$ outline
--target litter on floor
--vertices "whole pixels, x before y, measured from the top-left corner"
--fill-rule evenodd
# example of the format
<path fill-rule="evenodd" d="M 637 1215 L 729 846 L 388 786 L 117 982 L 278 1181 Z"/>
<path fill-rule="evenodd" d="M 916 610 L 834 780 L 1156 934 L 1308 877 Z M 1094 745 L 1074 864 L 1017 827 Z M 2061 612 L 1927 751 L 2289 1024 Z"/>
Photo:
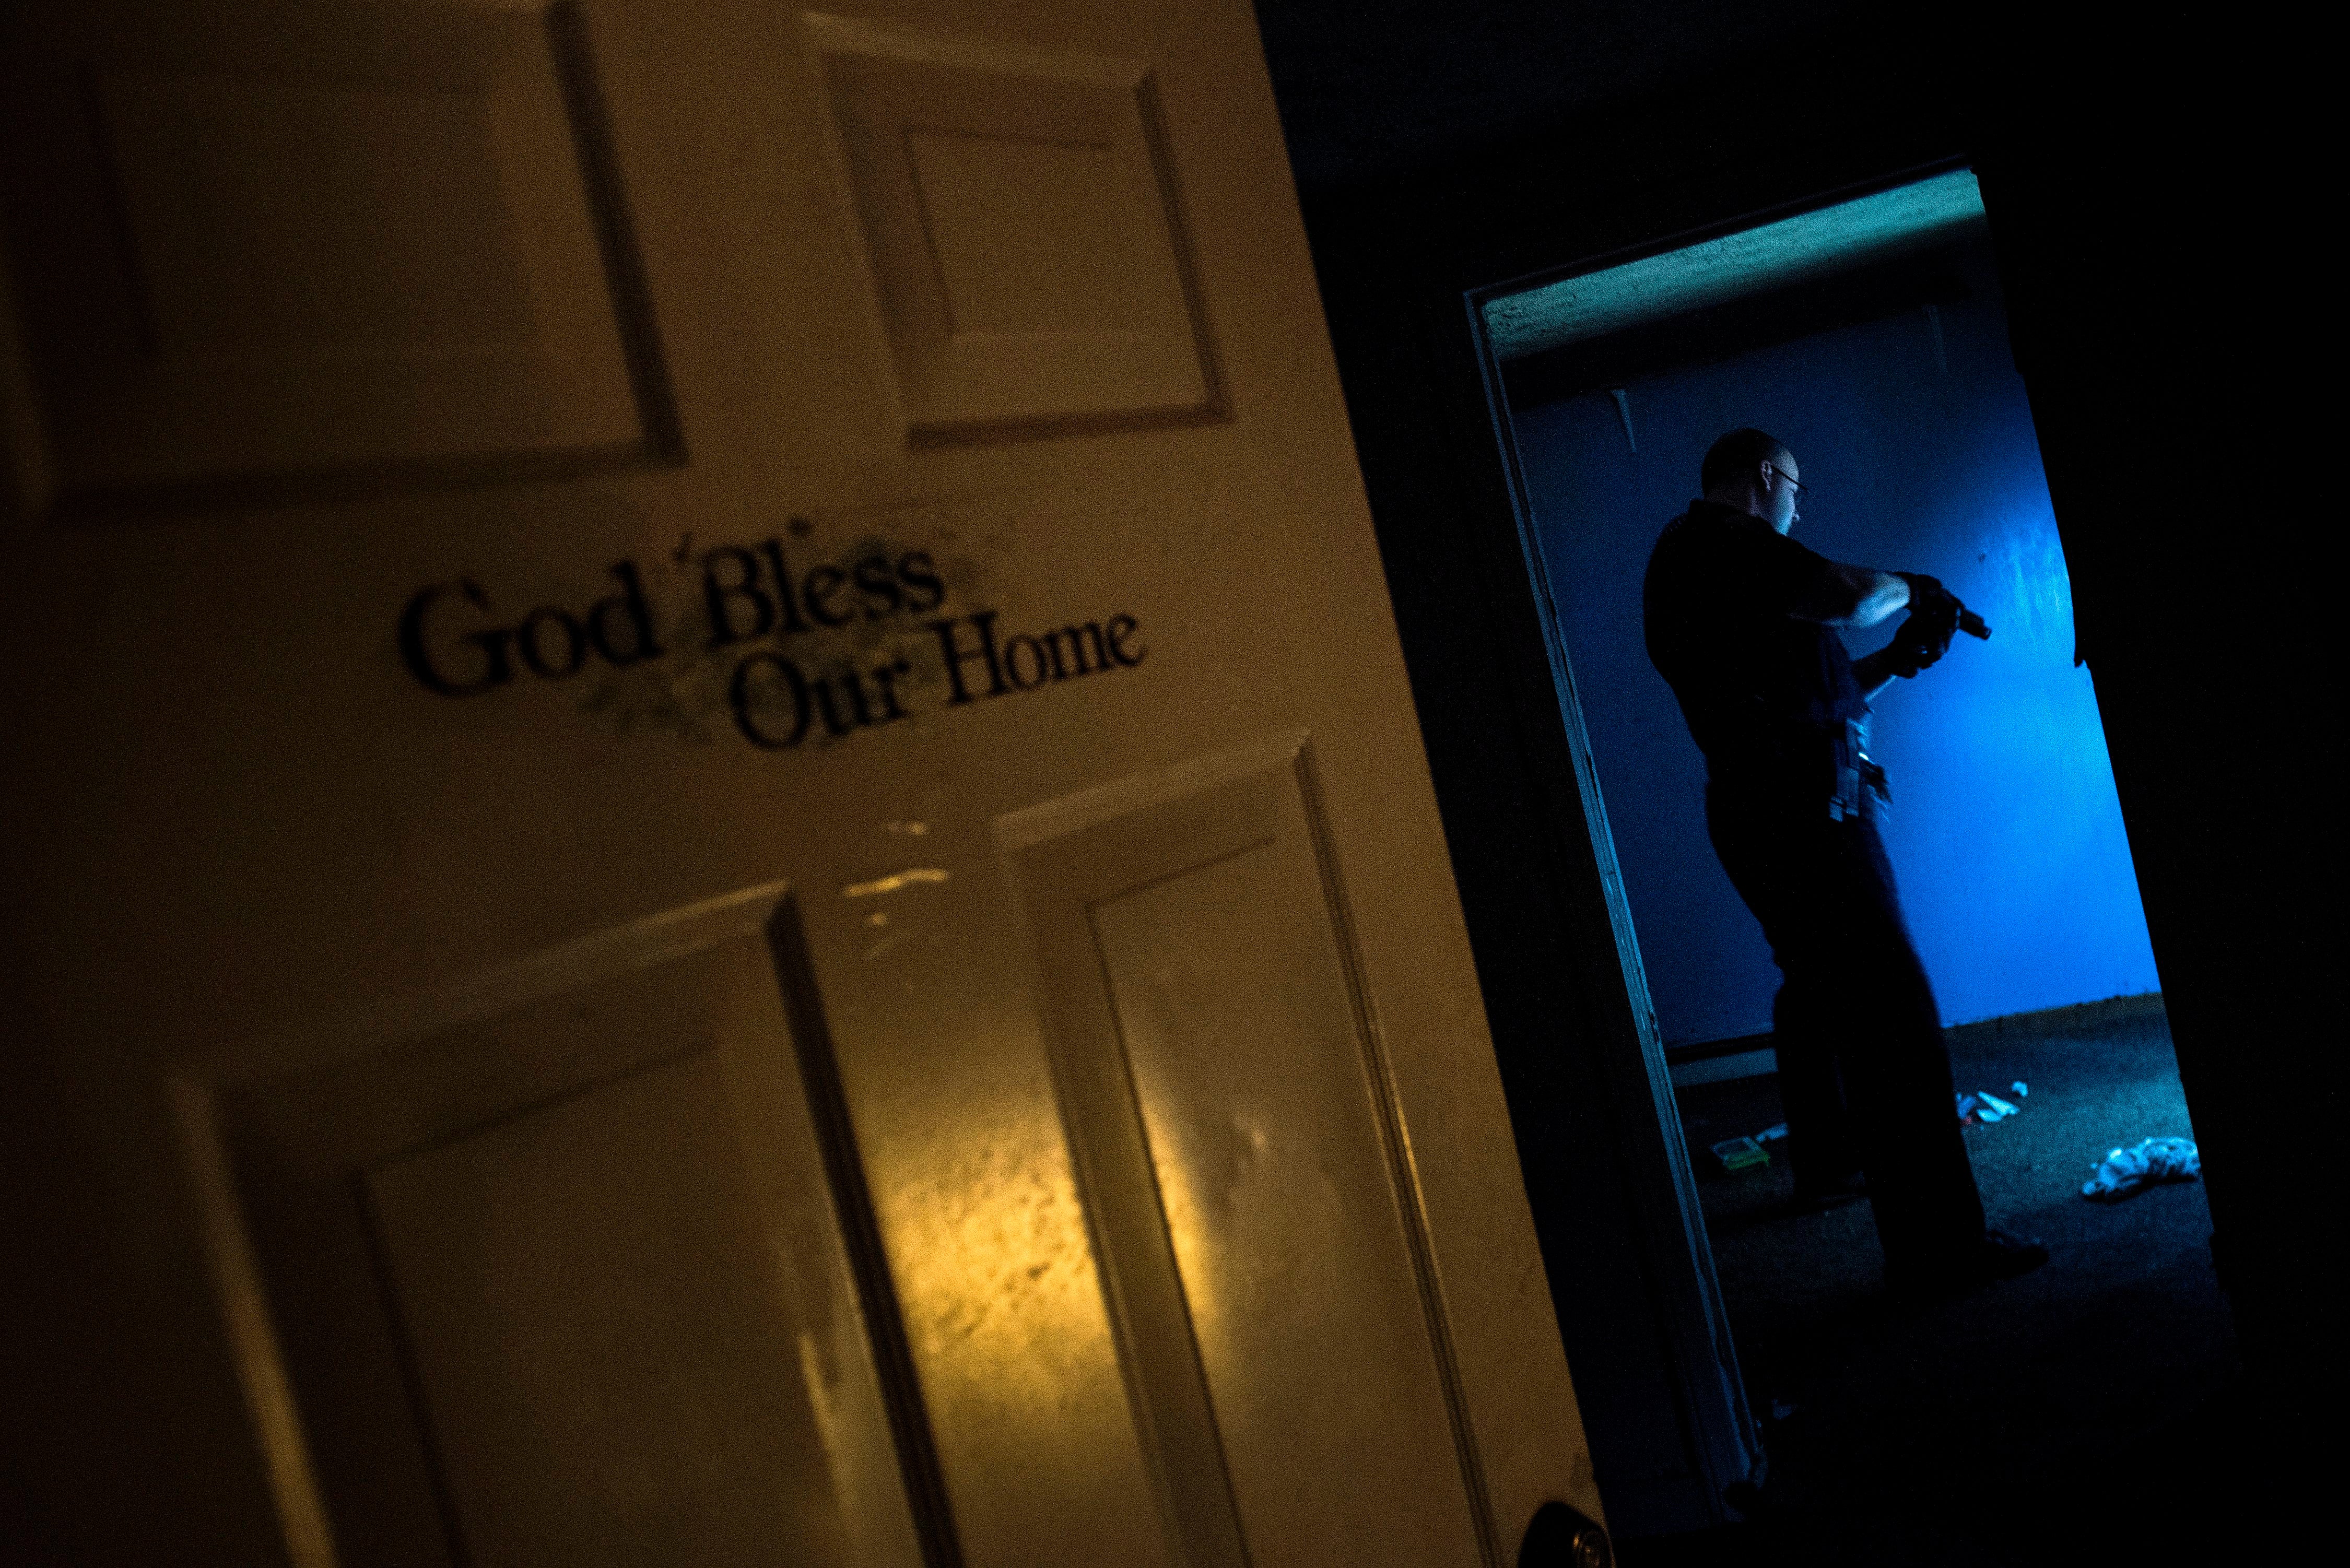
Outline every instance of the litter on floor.
<path fill-rule="evenodd" d="M 1733 1173 L 1766 1166 L 1770 1163 L 1770 1156 L 1754 1137 L 1740 1137 L 1715 1143 L 1711 1146 L 1711 1150 L 1724 1171 Z"/>
<path fill-rule="evenodd" d="M 2199 1158 L 2195 1143 L 2180 1137 L 2149 1137 L 2128 1148 L 2116 1147 L 2095 1168 L 2091 1179 L 2082 1189 L 2083 1196 L 2095 1199 L 2110 1200 L 2124 1198 L 2159 1183 L 2196 1179 L 2199 1175 Z"/>
<path fill-rule="evenodd" d="M 2016 1114 L 2021 1108 L 2019 1105 L 1984 1091 L 1958 1094 L 1956 1105 L 1959 1120 L 1967 1124 L 1992 1123 Z M 2011 1083 L 2009 1091 L 2019 1101 L 2028 1096 L 2028 1087 L 2022 1080 Z"/>

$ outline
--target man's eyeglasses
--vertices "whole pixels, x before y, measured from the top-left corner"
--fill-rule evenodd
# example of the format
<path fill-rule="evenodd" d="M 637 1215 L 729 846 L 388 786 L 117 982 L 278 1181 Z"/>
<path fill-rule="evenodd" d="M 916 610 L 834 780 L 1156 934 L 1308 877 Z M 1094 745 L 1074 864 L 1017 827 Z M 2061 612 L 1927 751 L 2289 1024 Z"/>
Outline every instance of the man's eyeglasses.
<path fill-rule="evenodd" d="M 1767 462 L 1763 465 L 1797 493 L 1795 498 L 1796 504 L 1791 515 L 1800 516 L 1800 508 L 1808 492 L 1805 484 L 1773 463 Z"/>

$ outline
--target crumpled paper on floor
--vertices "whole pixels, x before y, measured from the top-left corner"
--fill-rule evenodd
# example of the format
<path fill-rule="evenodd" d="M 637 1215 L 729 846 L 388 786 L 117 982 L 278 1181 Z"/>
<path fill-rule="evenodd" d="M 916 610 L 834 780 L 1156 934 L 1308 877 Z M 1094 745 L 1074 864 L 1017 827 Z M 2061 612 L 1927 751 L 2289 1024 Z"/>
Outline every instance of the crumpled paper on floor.
<path fill-rule="evenodd" d="M 2021 1106 L 1987 1092 L 1979 1091 L 1958 1095 L 1956 1106 L 1959 1118 L 1963 1124 L 1991 1123 L 2018 1113 Z M 2017 1081 L 2011 1085 L 2011 1092 L 2020 1100 L 2029 1096 L 2024 1082 Z"/>
<path fill-rule="evenodd" d="M 2124 1198 L 2158 1183 L 2193 1179 L 2199 1178 L 2199 1157 L 2195 1143 L 2180 1137 L 2147 1137 L 2130 1148 L 2115 1147 L 2095 1168 L 2092 1178 L 2082 1189 L 2084 1197 L 2108 1200 Z"/>

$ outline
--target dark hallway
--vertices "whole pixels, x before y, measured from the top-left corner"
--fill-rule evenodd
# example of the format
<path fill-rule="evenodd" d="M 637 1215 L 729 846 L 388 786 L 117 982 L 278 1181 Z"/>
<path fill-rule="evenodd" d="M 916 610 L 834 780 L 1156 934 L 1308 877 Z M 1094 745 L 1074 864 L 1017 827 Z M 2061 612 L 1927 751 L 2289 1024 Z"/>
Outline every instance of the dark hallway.
<path fill-rule="evenodd" d="M 1662 1162 L 1623 1113 L 1652 1092 L 1617 949 L 1631 919 L 1590 845 L 1596 764 L 1580 725 L 1563 722 L 1513 490 L 1462 303 L 1561 270 L 1614 265 L 1961 160 L 1981 173 L 2016 368 L 2025 382 L 2079 614 L 2067 663 L 2092 674 L 2206 1179 L 2104 1208 L 2076 1196 L 2096 1156 L 2161 1129 L 2090 1107 L 2095 1085 L 2136 1075 L 2105 1045 L 2051 1065 L 1974 1062 L 1954 1033 L 1962 1088 L 2033 1085 L 2022 1115 L 1969 1135 L 1990 1199 L 2043 1232 L 2057 1256 L 2041 1278 L 1988 1290 L 1905 1325 L 1864 1309 L 1831 1321 L 1853 1359 L 1840 1375 L 1729 1278 L 1766 1236 L 1731 1225 L 1741 1188 L 1700 1184 L 1771 1475 L 1759 1512 L 1715 1535 L 1625 1541 L 1627 1563 L 2109 1561 L 2136 1548 L 2224 1563 L 2297 1560 L 2261 1546 L 2324 1496 L 2276 1478 L 2332 1452 L 2309 1439 L 2343 1386 L 2324 1248 L 2308 1238 L 2342 1106 L 2322 909 L 2339 900 L 2337 785 L 2324 768 L 2262 766 L 2221 734 L 2291 736 L 2293 755 L 2328 752 L 2340 711 L 2309 640 L 2318 624 L 2303 542 L 2315 405 L 2228 396 L 2302 341 L 2286 321 L 2315 290 L 2309 246 L 2272 243 L 2304 144 L 2274 36 L 2168 14 L 2104 36 L 2013 7 L 1960 16 L 1828 5 L 1750 13 L 1706 0 L 1639 7 L 1262 5 L 1258 7 L 1353 423 L 1560 1314 L 1587 1418 L 1635 1418 L 1706 1377 L 1638 1337 L 1666 1317 L 1677 1257 L 1639 1241 Z M 1803 1429 L 1814 1406 L 1774 1421 L 1758 1374 L 1787 1370 L 1856 1395 L 1845 1433 Z M 1609 1272 L 1644 1281 L 1637 1314 L 1578 1302 L 1573 1283 Z M 2147 1358 L 2137 1376 L 2074 1397 L 2125 1355 Z M 1686 1480 L 1719 1483 L 1722 1467 L 1689 1440 Z M 1839 1503 L 1816 1489 L 1841 1452 L 1856 1470 Z M 2034 1319 L 2006 1352 L 1987 1350 L 2006 1316 Z M 1865 1205 L 1819 1222 L 1853 1227 L 1875 1262 Z M 2183 1303 L 2169 1319 L 2128 1305 L 2164 1291 Z M 1733 1116 L 1743 1134 L 1778 1119 L 1766 1104 Z M 2279 530 L 2274 549 L 2237 547 L 2253 525 Z M 1810 1509 L 1850 1516 L 1841 1547 Z M 2082 1272 L 2117 1271 L 2106 1306 Z M 1670 1443 L 1663 1417 L 1642 1430 L 1653 1452 Z M 2256 86 L 2269 109 L 2236 111 Z"/>
<path fill-rule="evenodd" d="M 1755 1532 L 1808 1563 L 2026 1563 L 2075 1538 L 2168 1540 L 2181 1524 L 2166 1490 L 2209 1485 L 2208 1464 L 2229 1452 L 2239 1365 L 2207 1246 L 2209 1210 L 2199 1181 L 2167 1183 L 2116 1201 L 2089 1201 L 2080 1188 L 2106 1149 L 2152 1136 L 2192 1136 L 2164 1020 L 2158 1014 L 2082 1024 L 2059 1016 L 2036 1028 L 1950 1030 L 1953 1072 L 1963 1088 L 1987 1088 L 2020 1106 L 2015 1115 L 1965 1129 L 1968 1147 L 1989 1209 L 2051 1246 L 2052 1263 L 2030 1275 L 1929 1306 L 1904 1309 L 1884 1295 L 1866 1203 L 1858 1199 L 1803 1216 L 1789 1211 L 1792 1182 L 1784 1159 L 1731 1174 L 1709 1154 L 1711 1143 L 1763 1130 L 1782 1117 L 1773 1076 L 1756 1076 L 1682 1088 L 1678 1096 L 1751 1401 L 1764 1428 L 1771 1474 Z M 1626 1550 L 1627 1563 L 1679 1561 L 1659 1542 Z"/>

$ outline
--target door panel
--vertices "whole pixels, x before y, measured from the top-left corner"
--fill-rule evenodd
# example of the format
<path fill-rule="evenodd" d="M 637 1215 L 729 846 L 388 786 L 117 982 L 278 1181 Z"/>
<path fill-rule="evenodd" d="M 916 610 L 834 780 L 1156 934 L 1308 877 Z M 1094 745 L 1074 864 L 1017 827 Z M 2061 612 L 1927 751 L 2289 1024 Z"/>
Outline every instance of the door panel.
<path fill-rule="evenodd" d="M 464 5 L 42 3 L 9 12 L 5 571 L 25 589 L 0 638 L 16 685 L 0 798 L 17 896 L 6 904 L 8 1028 L 45 1064 L 11 1114 L 54 1122 L 78 1165 L 20 1199 L 67 1233 L 104 1285 L 27 1324 L 26 1341 L 86 1350 L 57 1505 L 103 1563 L 963 1562 L 976 1568 L 1507 1559 L 1543 1499 L 1598 1513 L 1249 8 L 1232 0 L 1145 5 L 876 4 L 815 18 L 759 0 Z"/>
<path fill-rule="evenodd" d="M 1213 368 L 1149 70 L 1139 62 L 1081 53 L 1018 53 L 811 15 L 805 22 L 822 69 L 837 170 L 854 198 L 866 257 L 877 281 L 910 429 L 917 438 L 968 438 L 1046 422 L 1060 429 L 1212 413 L 1217 400 Z"/>
<path fill-rule="evenodd" d="M 1471 1450 L 1455 1445 L 1448 1336 L 1424 1309 L 1425 1239 L 1402 1206 L 1386 1075 L 1377 1055 L 1334 867 L 1324 860 L 1305 742 L 1288 740 L 1010 815 L 999 823 L 1029 913 L 1066 1115 L 1121 1316 L 1121 1345 L 1157 1440 L 1162 1473 L 1197 1560 L 1340 1564 L 1381 1558 L 1430 1564 L 1479 1561 Z"/>
<path fill-rule="evenodd" d="M 805 1562 L 920 1562 L 912 1511 L 819 1145 L 818 1124 L 794 1064 L 827 1044 L 790 1036 L 775 965 L 794 958 L 773 888 L 597 936 L 180 1078 L 178 1102 L 209 1214 L 216 1277 L 267 1303 L 244 1324 L 243 1374 L 257 1410 L 283 1399 L 300 1414 L 276 1433 L 276 1480 L 287 1515 L 332 1521 L 307 1551 L 317 1563 L 598 1563 Z"/>
<path fill-rule="evenodd" d="M 726 1111 L 709 1055 L 695 1053 L 369 1170 L 363 1184 L 470 1561 L 495 1563 L 767 1562 L 781 1549 L 795 1561 L 828 1564 L 847 1559 L 809 1393 L 788 1355 L 798 1337 L 766 1290 L 770 1272 L 745 1241 L 752 1231 L 731 1152 L 712 1143 Z"/>
<path fill-rule="evenodd" d="M 671 429 L 599 116 L 600 90 L 575 13 L 386 7 L 346 13 L 256 4 L 230 8 L 151 7 L 77 16 L 17 50 L 11 86 L 18 198 L 38 203 L 43 222 L 26 226 L 18 265 L 48 422 L 55 483 L 68 504 L 227 481 L 265 489 L 386 471 L 396 475 L 518 473 L 658 455 Z"/>

